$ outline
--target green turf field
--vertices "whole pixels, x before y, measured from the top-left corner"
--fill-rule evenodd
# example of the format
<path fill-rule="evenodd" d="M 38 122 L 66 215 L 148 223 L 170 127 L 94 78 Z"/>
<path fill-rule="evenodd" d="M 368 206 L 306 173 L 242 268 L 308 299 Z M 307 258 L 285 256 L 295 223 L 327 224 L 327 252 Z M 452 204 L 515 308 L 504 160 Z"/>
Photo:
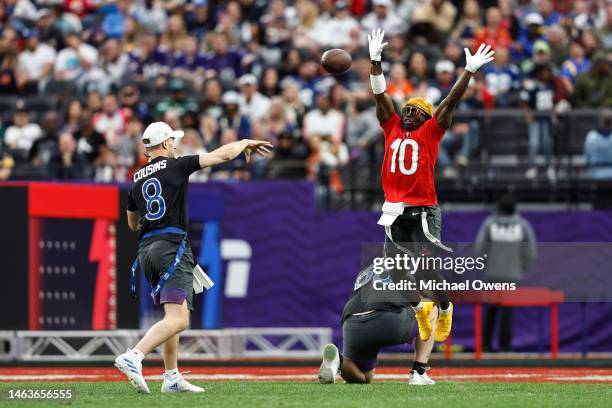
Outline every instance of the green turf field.
<path fill-rule="evenodd" d="M 98 383 L 16 383 L 0 385 L 2 396 L 0 407 L 4 404 L 8 406 L 57 407 L 62 405 L 96 407 L 165 407 L 256 407 L 364 407 L 402 408 L 419 406 L 424 408 L 441 407 L 447 408 L 464 407 L 571 407 L 603 407 L 612 405 L 612 385 L 508 383 L 459 383 L 441 382 L 432 387 L 418 387 L 400 383 L 383 382 L 366 385 L 349 385 L 345 384 L 325 385 L 314 383 L 284 383 L 228 382 L 194 383 L 207 388 L 204 394 L 161 395 L 159 382 L 149 382 L 152 393 L 148 395 L 137 395 L 128 383 Z M 15 404 L 6 400 L 7 389 L 65 389 L 69 387 L 75 391 L 77 397 L 71 402 L 32 402 Z"/>

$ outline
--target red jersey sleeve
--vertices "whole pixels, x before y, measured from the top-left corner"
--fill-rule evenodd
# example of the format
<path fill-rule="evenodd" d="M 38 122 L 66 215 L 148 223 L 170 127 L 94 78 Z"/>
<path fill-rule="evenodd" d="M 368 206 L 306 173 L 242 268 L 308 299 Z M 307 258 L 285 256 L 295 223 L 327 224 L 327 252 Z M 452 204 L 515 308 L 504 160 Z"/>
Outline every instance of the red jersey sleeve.
<path fill-rule="evenodd" d="M 426 132 L 426 136 L 433 138 L 436 142 L 440 142 L 446 132 L 446 129 L 443 129 L 440 125 L 437 118 L 434 116 L 422 126 L 425 127 Z"/>
<path fill-rule="evenodd" d="M 401 120 L 398 114 L 394 112 L 393 112 L 389 119 L 384 123 L 380 124 L 383 129 L 385 137 L 389 136 L 393 129 L 400 125 Z"/>

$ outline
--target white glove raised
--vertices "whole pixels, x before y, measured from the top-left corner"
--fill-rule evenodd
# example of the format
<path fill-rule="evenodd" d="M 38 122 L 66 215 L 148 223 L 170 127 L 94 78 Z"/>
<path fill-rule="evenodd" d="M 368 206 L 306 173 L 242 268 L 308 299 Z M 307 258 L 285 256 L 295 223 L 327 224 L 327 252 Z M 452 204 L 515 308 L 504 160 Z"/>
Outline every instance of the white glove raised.
<path fill-rule="evenodd" d="M 466 65 L 465 69 L 470 72 L 474 73 L 480 69 L 484 65 L 494 60 L 494 51 L 490 51 L 492 46 L 482 43 L 479 47 L 475 54 L 471 55 L 468 48 L 464 48 L 465 53 L 466 57 Z"/>
<path fill-rule="evenodd" d="M 372 31 L 372 33 L 368 35 L 369 51 L 371 61 L 381 61 L 381 56 L 383 49 L 389 42 L 382 42 L 384 37 L 384 31 L 379 28 Z"/>

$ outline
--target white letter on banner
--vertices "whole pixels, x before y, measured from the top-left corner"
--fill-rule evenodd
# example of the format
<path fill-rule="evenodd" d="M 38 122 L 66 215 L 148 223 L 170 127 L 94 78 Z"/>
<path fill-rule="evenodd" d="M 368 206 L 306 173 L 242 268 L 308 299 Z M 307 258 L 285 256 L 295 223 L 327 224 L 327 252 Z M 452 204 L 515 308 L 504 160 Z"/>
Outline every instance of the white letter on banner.
<path fill-rule="evenodd" d="M 231 298 L 244 298 L 247 294 L 250 266 L 250 261 L 252 252 L 249 244 L 246 240 L 230 239 L 225 239 L 221 241 L 221 256 L 223 260 L 228 260 L 225 289 L 225 296 Z"/>

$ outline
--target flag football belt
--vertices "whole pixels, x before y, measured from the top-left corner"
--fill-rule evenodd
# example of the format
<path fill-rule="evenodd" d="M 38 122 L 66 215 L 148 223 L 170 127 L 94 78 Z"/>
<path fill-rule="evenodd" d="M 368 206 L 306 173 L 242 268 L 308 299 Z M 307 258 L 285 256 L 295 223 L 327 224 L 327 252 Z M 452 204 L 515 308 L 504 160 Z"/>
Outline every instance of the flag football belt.
<path fill-rule="evenodd" d="M 173 261 L 166 269 L 161 276 L 156 286 L 152 288 L 151 295 L 154 299 L 158 295 L 168 279 L 173 275 L 185 251 L 187 243 L 187 233 L 176 227 L 167 227 L 150 231 L 143 235 L 141 239 L 145 239 L 164 234 L 173 234 L 182 236 L 182 238 Z M 130 291 L 133 298 L 136 298 L 136 272 L 140 266 L 139 257 L 137 256 L 131 267 L 130 284 Z"/>
<path fill-rule="evenodd" d="M 394 241 L 391 232 L 391 226 L 397 217 L 403 214 L 405 207 L 408 207 L 403 203 L 397 203 L 385 202 L 382 209 L 383 213 L 377 224 L 384 226 L 386 234 L 390 241 L 394 244 L 403 252 L 413 257 L 413 254 L 405 248 L 398 244 Z M 448 252 L 453 252 L 452 248 L 446 246 L 430 232 L 427 220 L 427 212 L 419 207 L 414 207 L 412 216 L 420 214 L 421 218 L 421 226 L 424 234 L 428 241 L 429 241 L 438 247 Z"/>

